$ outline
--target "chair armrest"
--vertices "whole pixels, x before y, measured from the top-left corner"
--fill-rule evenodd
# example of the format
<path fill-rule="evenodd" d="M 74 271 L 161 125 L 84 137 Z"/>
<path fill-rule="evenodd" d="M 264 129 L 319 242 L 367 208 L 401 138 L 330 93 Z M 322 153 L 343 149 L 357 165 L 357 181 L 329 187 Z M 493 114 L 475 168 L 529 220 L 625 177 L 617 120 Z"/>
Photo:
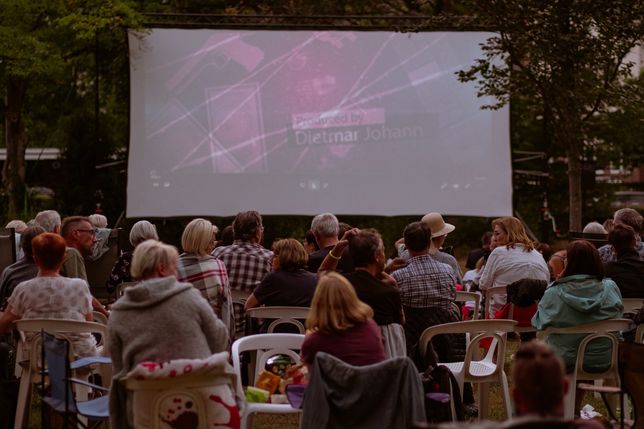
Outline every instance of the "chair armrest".
<path fill-rule="evenodd" d="M 70 368 L 74 370 L 80 368 L 94 364 L 112 364 L 111 358 L 105 357 L 91 356 L 93 357 L 86 357 L 82 358 L 70 363 Z"/>
<path fill-rule="evenodd" d="M 90 387 L 94 389 L 95 389 L 107 392 L 109 391 L 109 388 L 106 388 L 80 379 L 74 378 L 69 378 L 68 381 Z"/>

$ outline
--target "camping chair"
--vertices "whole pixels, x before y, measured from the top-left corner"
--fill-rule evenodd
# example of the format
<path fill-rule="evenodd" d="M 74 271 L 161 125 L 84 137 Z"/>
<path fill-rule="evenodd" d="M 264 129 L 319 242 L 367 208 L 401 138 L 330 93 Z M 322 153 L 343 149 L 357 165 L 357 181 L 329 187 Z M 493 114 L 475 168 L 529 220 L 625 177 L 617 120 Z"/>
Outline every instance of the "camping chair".
<path fill-rule="evenodd" d="M 0 272 L 5 268 L 10 265 L 16 262 L 16 258 L 17 252 L 15 238 L 15 228 L 0 228 Z"/>
<path fill-rule="evenodd" d="M 42 357 L 46 364 L 49 377 L 50 396 L 43 396 L 43 402 L 57 412 L 63 415 L 64 421 L 64 428 L 70 427 L 68 419 L 70 415 L 75 417 L 74 422 L 86 428 L 91 426 L 85 424 L 78 416 L 82 416 L 88 420 L 99 422 L 109 419 L 108 402 L 108 396 L 101 396 L 95 399 L 80 402 L 76 400 L 72 388 L 72 384 L 81 384 L 97 391 L 109 392 L 107 389 L 83 380 L 77 379 L 71 377 L 72 366 L 69 359 L 70 349 L 69 341 L 64 338 L 57 338 L 43 331 L 42 335 Z M 44 393 L 44 370 L 42 376 L 42 387 Z"/>
<path fill-rule="evenodd" d="M 464 362 L 437 363 L 445 366 L 451 370 L 457 380 L 461 393 L 465 382 L 479 383 L 479 402 L 480 418 L 484 420 L 487 416 L 489 397 L 489 382 L 499 382 L 502 388 L 505 411 L 508 418 L 512 415 L 508 382 L 504 369 L 505 351 L 507 333 L 513 331 L 517 322 L 513 320 L 501 319 L 487 319 L 447 323 L 427 328 L 420 337 L 419 346 L 421 354 L 426 353 L 428 345 L 434 336 L 442 334 L 469 334 L 470 339 L 468 342 Z M 492 338 L 492 343 L 485 357 L 478 359 L 479 343 L 486 338 Z"/>
<path fill-rule="evenodd" d="M 275 328 L 281 325 L 288 325 L 296 327 L 300 334 L 305 334 L 305 329 L 302 321 L 308 317 L 309 307 L 279 306 L 271 306 L 269 307 L 257 307 L 246 310 L 246 335 L 252 334 L 248 330 L 253 324 L 251 319 L 273 319 L 268 326 L 267 331 L 269 333 L 275 332 Z"/>
<path fill-rule="evenodd" d="M 599 380 L 610 381 L 616 386 L 620 386 L 620 378 L 618 372 L 618 345 L 619 341 L 615 333 L 628 330 L 630 325 L 631 321 L 627 319 L 611 319 L 571 327 L 559 328 L 551 327 L 547 328 L 543 331 L 538 332 L 538 337 L 546 341 L 549 336 L 553 334 L 584 334 L 587 336 L 582 339 L 578 347 L 577 358 L 575 364 L 575 368 L 571 376 L 571 384 L 567 394 L 564 396 L 564 419 L 574 419 L 576 388 L 577 384 L 577 380 Z M 611 357 L 609 367 L 604 371 L 599 373 L 585 371 L 583 367 L 586 349 L 589 343 L 597 338 L 604 338 L 609 340 L 611 344 Z M 599 391 L 604 390 L 593 386 L 585 385 L 580 388 L 587 390 L 594 390 Z M 607 404 L 608 411 L 612 413 L 613 408 Z"/>
<path fill-rule="evenodd" d="M 28 411 L 31 395 L 31 385 L 37 380 L 37 376 L 40 371 L 39 367 L 41 355 L 40 334 L 43 329 L 63 336 L 67 333 L 95 333 L 100 334 L 101 339 L 105 339 L 107 334 L 107 326 L 96 323 L 72 320 L 52 319 L 22 319 L 15 322 L 16 327 L 20 334 L 20 339 L 17 346 L 16 375 L 20 377 L 20 382 L 14 429 L 21 429 L 28 424 Z M 111 359 L 104 357 L 86 357 L 73 364 L 72 369 L 84 369 L 86 365 L 111 363 Z M 111 365 L 101 365 L 100 372 L 103 382 L 107 383 L 111 378 Z M 34 334 L 28 345 L 25 341 L 29 333 Z M 88 393 L 81 388 L 78 396 L 82 397 Z M 70 356 L 73 356 L 73 349 L 70 345 Z M 28 349 L 28 356 L 24 355 L 24 349 Z"/>
<path fill-rule="evenodd" d="M 242 384 L 242 367 L 240 353 L 249 352 L 253 354 L 248 370 L 248 386 L 254 385 L 256 379 L 264 368 L 268 359 L 276 355 L 286 355 L 292 358 L 296 363 L 300 363 L 299 351 L 305 335 L 273 333 L 274 334 L 264 334 L 252 335 L 240 338 L 233 343 L 231 356 L 238 383 L 238 391 L 243 391 Z M 299 413 L 302 411 L 294 408 L 287 404 L 253 403 L 246 403 L 241 420 L 241 429 L 252 428 L 252 415 L 259 412 L 276 414 Z"/>
<path fill-rule="evenodd" d="M 85 263 L 87 278 L 91 294 L 104 303 L 113 301 L 114 297 L 107 291 L 107 285 L 112 269 L 120 254 L 119 243 L 119 229 L 112 229 L 109 235 L 107 244 L 109 249 L 96 260 L 87 259 Z"/>

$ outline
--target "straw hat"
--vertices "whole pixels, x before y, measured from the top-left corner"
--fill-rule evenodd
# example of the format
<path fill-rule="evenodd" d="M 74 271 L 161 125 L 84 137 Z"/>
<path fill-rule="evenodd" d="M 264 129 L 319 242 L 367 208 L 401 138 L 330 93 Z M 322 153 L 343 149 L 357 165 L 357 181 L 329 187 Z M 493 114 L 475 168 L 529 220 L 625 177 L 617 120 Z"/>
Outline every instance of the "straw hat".
<path fill-rule="evenodd" d="M 455 230 L 455 226 L 445 222 L 442 217 L 440 213 L 433 212 L 425 215 L 421 220 L 424 223 L 430 227 L 431 233 L 431 237 L 433 238 L 445 235 Z"/>

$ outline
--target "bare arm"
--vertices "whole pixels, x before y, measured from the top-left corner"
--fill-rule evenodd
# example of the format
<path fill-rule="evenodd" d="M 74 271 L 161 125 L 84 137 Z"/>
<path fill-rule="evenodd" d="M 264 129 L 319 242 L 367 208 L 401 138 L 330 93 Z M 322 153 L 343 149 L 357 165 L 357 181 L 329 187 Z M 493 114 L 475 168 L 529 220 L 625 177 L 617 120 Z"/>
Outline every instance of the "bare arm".
<path fill-rule="evenodd" d="M 245 310 L 247 310 L 258 306 L 259 303 L 258 302 L 254 295 L 254 293 L 252 293 L 247 299 L 244 306 Z"/>
<path fill-rule="evenodd" d="M 335 270 L 343 252 L 349 244 L 349 242 L 353 236 L 354 236 L 360 231 L 356 227 L 345 232 L 341 240 L 337 242 L 333 249 L 328 253 L 318 269 L 318 275 L 325 271 L 330 271 Z"/>
<path fill-rule="evenodd" d="M 0 333 L 6 333 L 11 331 L 12 327 L 14 321 L 19 319 L 19 316 L 16 316 L 12 311 L 11 305 L 8 305 L 5 311 L 0 313 Z"/>

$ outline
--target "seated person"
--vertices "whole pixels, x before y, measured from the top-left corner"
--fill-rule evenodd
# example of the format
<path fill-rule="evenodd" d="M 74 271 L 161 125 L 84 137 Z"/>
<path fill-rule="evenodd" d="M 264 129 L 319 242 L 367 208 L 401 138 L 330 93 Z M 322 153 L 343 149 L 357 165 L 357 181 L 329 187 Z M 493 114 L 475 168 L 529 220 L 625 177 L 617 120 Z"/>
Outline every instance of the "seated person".
<path fill-rule="evenodd" d="M 61 276 L 59 272 L 65 257 L 66 246 L 65 241 L 60 235 L 53 233 L 43 233 L 32 239 L 33 258 L 38 268 L 38 273 L 35 278 L 18 284 L 9 298 L 6 310 L 0 313 L 0 333 L 11 331 L 13 321 L 20 319 L 63 319 L 83 321 L 92 321 L 92 298 L 87 281 L 77 278 L 69 278 Z M 68 334 L 75 355 L 79 357 L 97 355 L 96 341 L 90 333 Z"/>
<path fill-rule="evenodd" d="M 380 331 L 373 319 L 373 310 L 367 305 L 358 299 L 354 289 L 351 285 L 342 275 L 332 272 L 321 275 L 313 299 L 310 312 L 306 322 L 307 333 L 301 348 L 302 361 L 309 366 L 313 365 L 314 357 L 319 350 L 332 355 L 351 365 L 359 366 L 373 364 L 385 360 L 383 341 Z"/>
<path fill-rule="evenodd" d="M 629 225 L 617 223 L 608 235 L 608 243 L 613 246 L 617 260 L 605 264 L 605 273 L 606 277 L 610 277 L 617 285 L 623 298 L 644 298 L 644 263 L 635 249 L 636 241 L 636 233 Z"/>

